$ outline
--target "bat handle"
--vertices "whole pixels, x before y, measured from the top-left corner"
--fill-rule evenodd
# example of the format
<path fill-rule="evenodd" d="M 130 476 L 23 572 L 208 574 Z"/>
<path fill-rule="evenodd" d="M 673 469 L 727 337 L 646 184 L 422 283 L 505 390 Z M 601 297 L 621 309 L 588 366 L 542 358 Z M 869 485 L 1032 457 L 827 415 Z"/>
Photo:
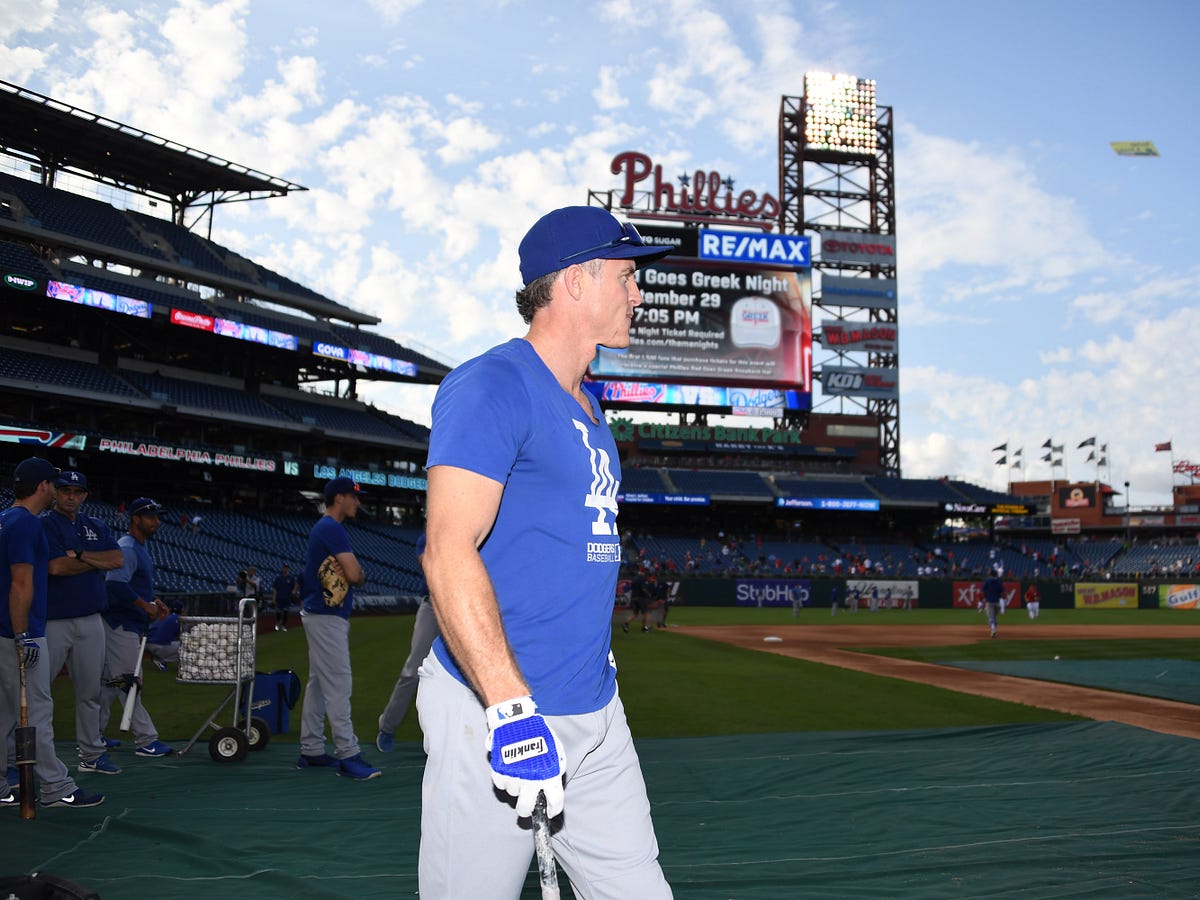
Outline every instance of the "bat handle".
<path fill-rule="evenodd" d="M 544 791 L 539 791 L 532 814 L 532 820 L 539 873 L 539 881 L 542 900 L 559 900 L 560 896 L 557 867 L 551 845 L 551 831 L 547 813 L 547 802 Z"/>

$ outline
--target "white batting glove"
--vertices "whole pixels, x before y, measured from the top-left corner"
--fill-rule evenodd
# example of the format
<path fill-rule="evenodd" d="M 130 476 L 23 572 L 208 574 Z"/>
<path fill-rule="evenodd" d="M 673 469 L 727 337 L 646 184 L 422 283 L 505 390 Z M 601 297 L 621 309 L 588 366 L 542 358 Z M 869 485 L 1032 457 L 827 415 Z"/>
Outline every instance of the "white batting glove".
<path fill-rule="evenodd" d="M 488 730 L 486 745 L 492 769 L 492 779 L 495 786 L 517 800 L 516 811 L 518 817 L 531 817 L 539 791 L 545 793 L 547 804 L 547 817 L 552 818 L 562 812 L 564 805 L 564 790 L 562 778 L 565 760 L 558 740 L 546 720 L 536 712 L 537 707 L 531 697 L 523 696 L 488 707 L 486 711 Z"/>

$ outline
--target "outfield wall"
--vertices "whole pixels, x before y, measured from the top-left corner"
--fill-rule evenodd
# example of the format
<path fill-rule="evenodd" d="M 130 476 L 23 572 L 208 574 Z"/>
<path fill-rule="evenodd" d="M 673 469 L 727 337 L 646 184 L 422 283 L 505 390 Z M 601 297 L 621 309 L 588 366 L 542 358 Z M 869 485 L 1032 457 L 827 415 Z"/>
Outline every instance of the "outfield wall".
<path fill-rule="evenodd" d="M 747 576 L 727 578 L 682 578 L 679 601 L 690 606 L 758 606 L 791 607 L 796 599 L 804 606 L 830 607 L 832 592 L 836 587 L 839 604 L 844 607 L 852 585 L 861 589 L 859 609 L 869 606 L 869 585 L 877 586 L 880 606 L 902 606 L 907 593 L 913 608 L 971 608 L 981 601 L 982 579 L 944 580 L 940 579 L 776 578 Z M 1127 581 L 1085 582 L 1037 580 L 1043 609 L 1103 608 L 1200 609 L 1200 581 L 1142 582 Z M 1005 580 L 1006 605 L 1015 608 L 1023 606 L 1022 596 L 1031 581 Z"/>

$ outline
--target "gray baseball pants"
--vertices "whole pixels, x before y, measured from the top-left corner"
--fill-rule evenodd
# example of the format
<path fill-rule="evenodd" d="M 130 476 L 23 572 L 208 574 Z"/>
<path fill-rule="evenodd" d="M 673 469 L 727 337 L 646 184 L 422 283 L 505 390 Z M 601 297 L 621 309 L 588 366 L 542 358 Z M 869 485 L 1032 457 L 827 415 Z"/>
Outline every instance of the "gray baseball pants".
<path fill-rule="evenodd" d="M 388 703 L 379 719 L 379 727 L 382 732 L 394 733 L 403 720 L 417 691 L 419 680 L 418 671 L 421 664 L 428 655 L 439 631 L 436 615 L 427 596 L 418 608 L 415 619 L 409 654 L 403 666 Z"/>
<path fill-rule="evenodd" d="M 325 753 L 325 720 L 328 716 L 334 748 L 334 756 L 340 760 L 356 756 L 360 753 L 359 742 L 354 732 L 351 713 L 352 674 L 349 650 L 349 620 L 337 615 L 324 615 L 301 612 L 303 627 L 308 646 L 309 676 L 303 698 L 300 740 L 301 754 L 312 756 Z"/>
<path fill-rule="evenodd" d="M 534 852 L 534 840 L 529 820 L 518 820 L 511 799 L 494 788 L 485 749 L 486 727 L 484 710 L 476 695 L 447 672 L 433 653 L 421 665 L 417 706 L 428 756 L 422 787 L 421 841 L 419 855 L 419 890 L 422 900 L 457 900 L 486 897 L 504 900 L 519 898 Z M 579 900 L 668 900 L 673 896 L 661 870 L 645 785 L 619 696 L 615 695 L 606 707 L 590 714 L 546 717 L 562 746 L 566 762 L 565 810 L 553 821 L 552 849 Z"/>
<path fill-rule="evenodd" d="M 56 754 L 53 729 L 53 703 L 50 690 L 51 670 L 47 659 L 48 653 L 45 638 L 36 638 L 40 648 L 40 657 L 34 667 L 26 669 L 26 699 L 28 724 L 36 729 L 35 749 L 37 758 L 34 768 L 40 784 L 40 798 L 42 803 L 50 803 L 73 793 L 78 788 L 66 767 Z M 7 738 L 19 724 L 20 704 L 20 673 L 18 660 L 11 639 L 3 639 L 0 658 L 0 729 Z M 6 740 L 0 755 L 7 758 L 8 748 Z"/>
<path fill-rule="evenodd" d="M 50 673 L 58 673 L 66 664 L 72 684 L 75 702 L 75 735 L 80 757 L 83 761 L 91 762 L 107 751 L 101 737 L 100 713 L 106 645 L 105 625 L 99 613 L 90 615 L 74 618 L 48 620 L 46 624 L 49 669 Z"/>
<path fill-rule="evenodd" d="M 106 637 L 106 648 L 99 724 L 101 733 L 106 730 L 114 701 L 123 703 L 127 694 L 118 686 L 113 686 L 108 683 L 126 674 L 132 674 L 136 669 L 141 646 L 141 634 L 115 627 L 105 621 Z M 131 722 L 131 730 L 134 740 L 135 747 L 142 747 L 159 739 L 157 729 L 143 704 L 144 691 L 139 690 L 135 699 Z"/>

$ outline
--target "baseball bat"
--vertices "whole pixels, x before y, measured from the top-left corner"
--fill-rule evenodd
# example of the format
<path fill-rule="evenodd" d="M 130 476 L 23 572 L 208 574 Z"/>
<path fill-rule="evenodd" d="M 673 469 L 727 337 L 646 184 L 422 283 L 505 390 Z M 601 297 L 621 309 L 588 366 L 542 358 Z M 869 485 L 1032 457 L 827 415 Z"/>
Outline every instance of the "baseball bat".
<path fill-rule="evenodd" d="M 147 635 L 143 634 L 140 644 L 132 682 L 125 700 L 120 727 L 121 732 L 128 731 L 130 727 L 138 690 L 138 680 L 141 675 L 143 657 L 147 640 Z"/>
<path fill-rule="evenodd" d="M 23 651 L 18 647 L 19 676 L 20 680 L 20 727 L 15 730 L 15 762 L 19 773 L 20 817 L 25 820 L 32 820 L 36 818 L 34 778 L 34 765 L 36 761 L 36 727 L 28 726 L 28 715 L 26 689 L 26 677 Z"/>
<path fill-rule="evenodd" d="M 559 900 L 560 896 L 557 868 L 551 845 L 551 830 L 547 814 L 547 801 L 543 791 L 539 791 L 532 815 L 532 822 L 535 840 L 535 847 L 539 872 L 539 881 L 542 900 Z"/>

